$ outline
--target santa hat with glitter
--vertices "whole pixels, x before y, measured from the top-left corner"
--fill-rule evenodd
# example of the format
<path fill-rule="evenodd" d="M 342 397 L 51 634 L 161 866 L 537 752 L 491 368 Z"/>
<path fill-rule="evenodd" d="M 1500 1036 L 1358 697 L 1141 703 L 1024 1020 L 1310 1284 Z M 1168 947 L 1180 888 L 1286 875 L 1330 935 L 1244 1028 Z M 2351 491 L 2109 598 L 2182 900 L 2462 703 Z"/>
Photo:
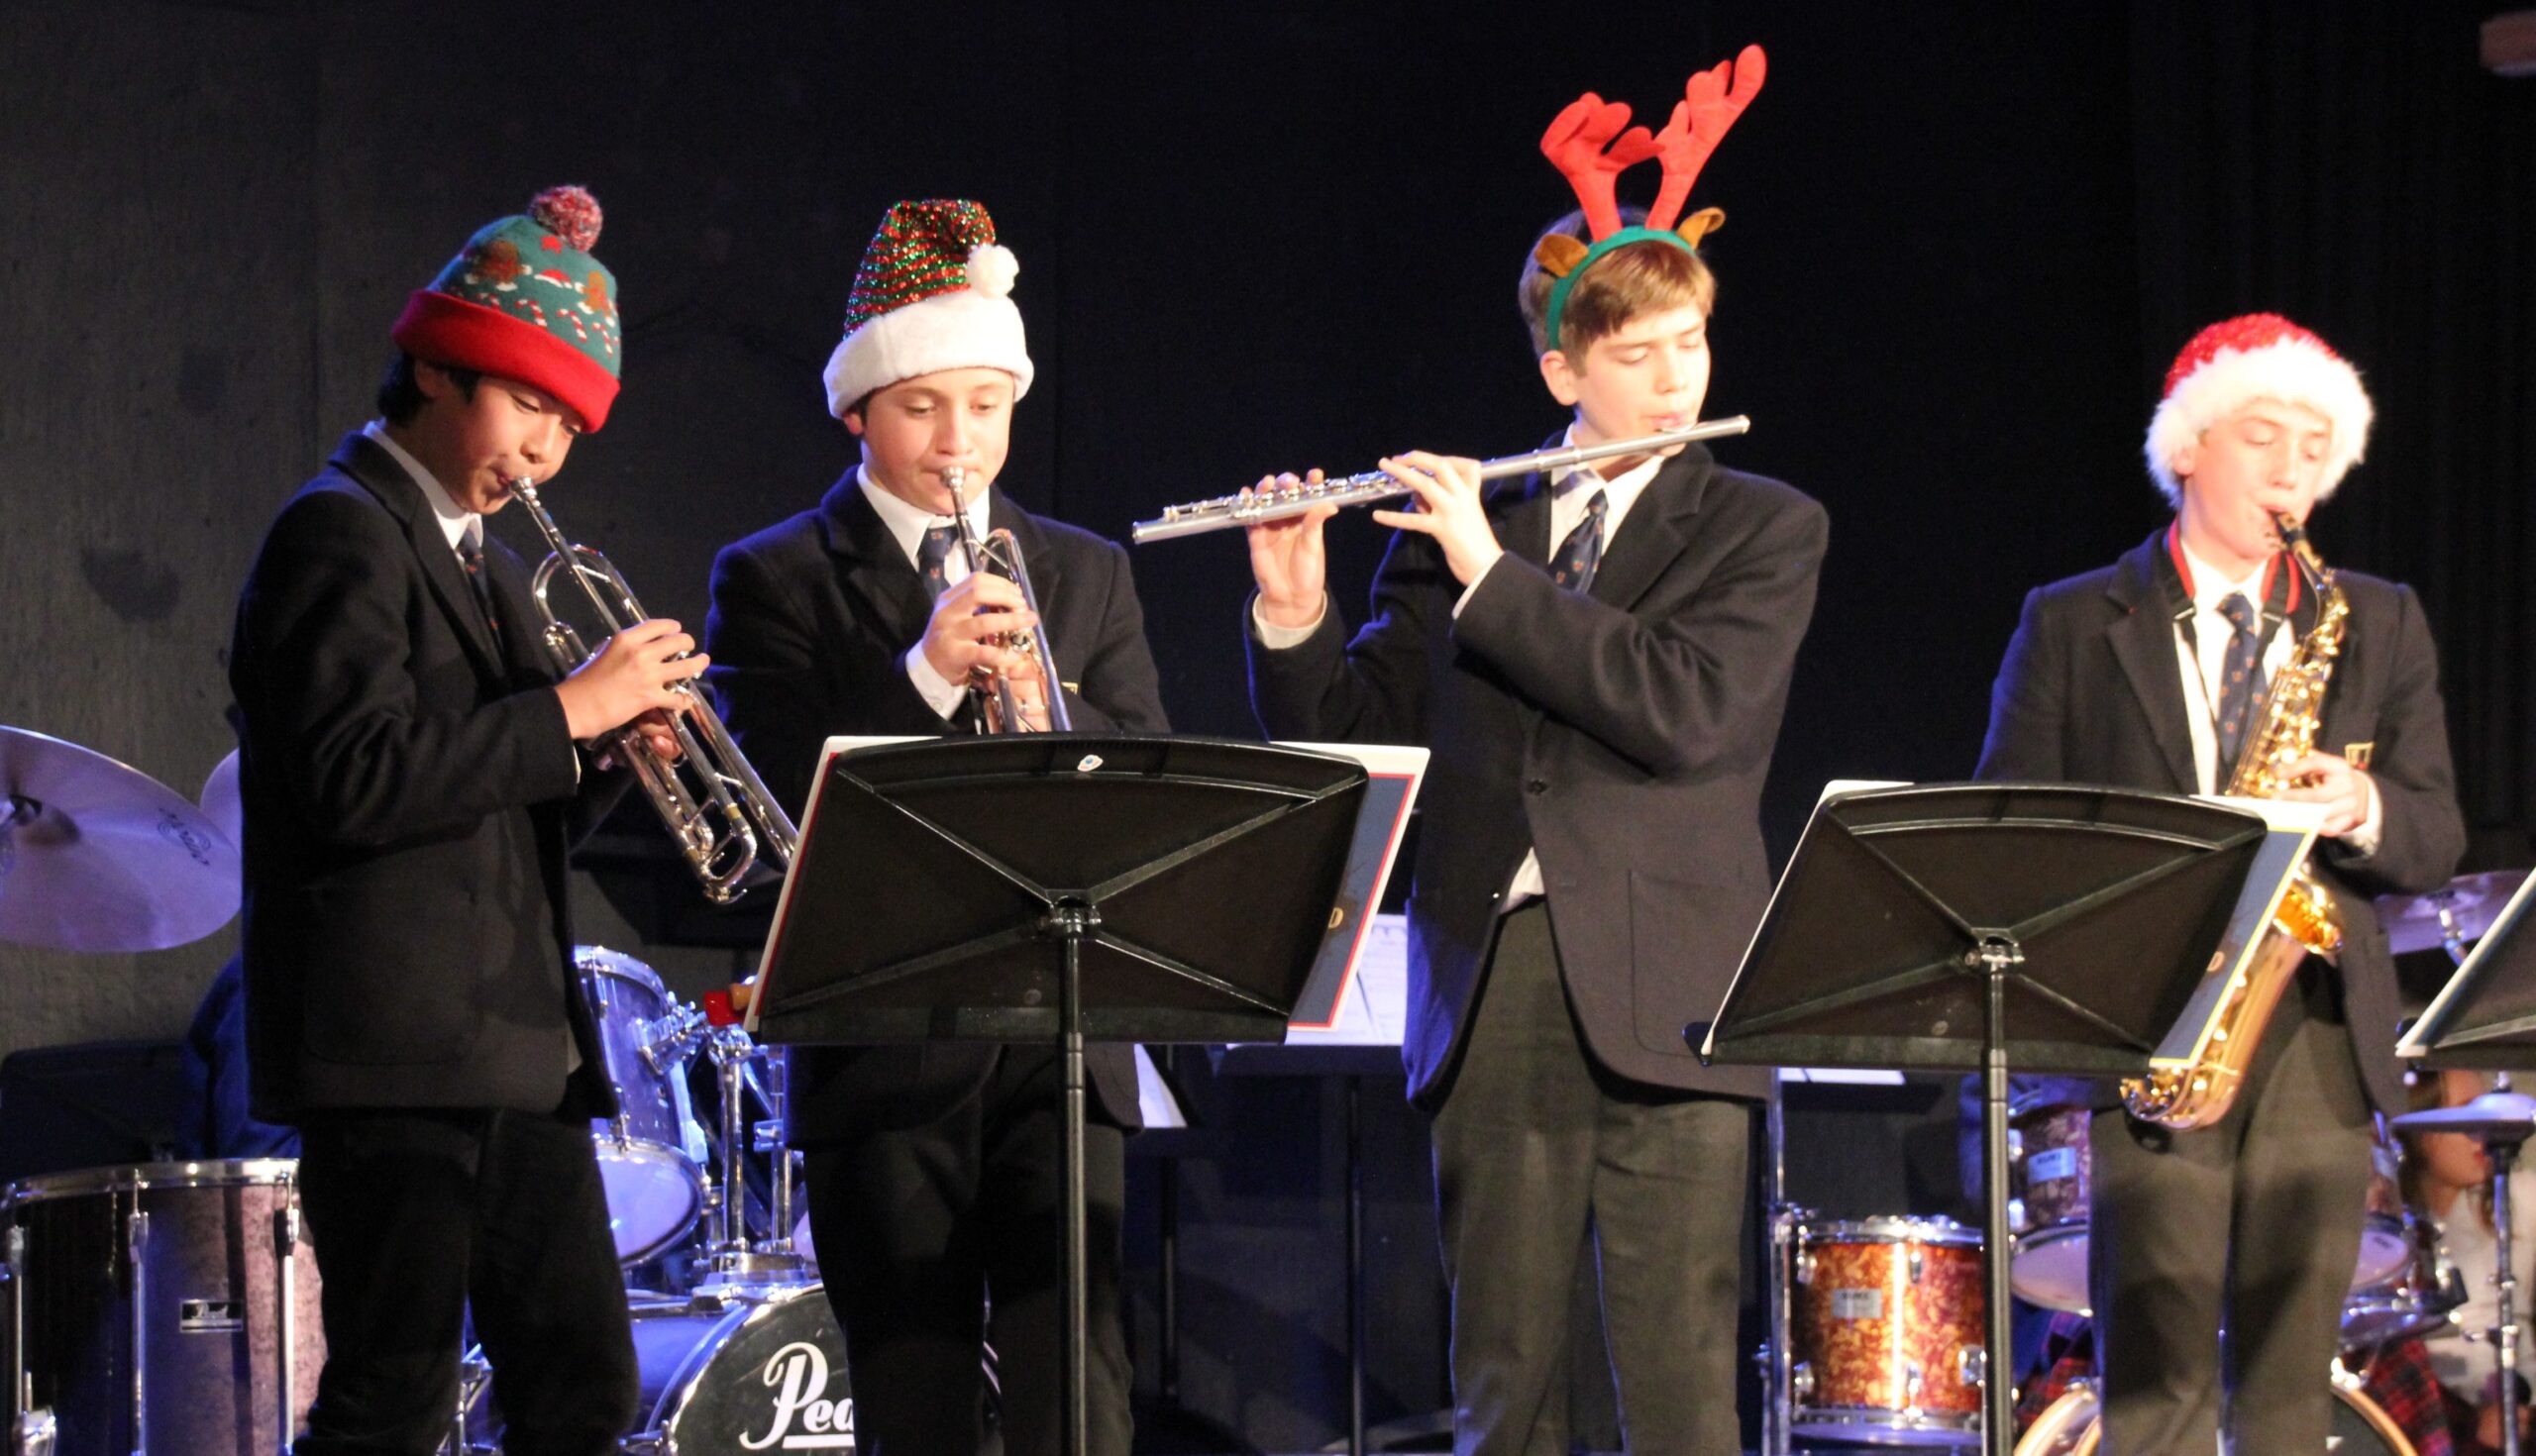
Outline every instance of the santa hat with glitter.
<path fill-rule="evenodd" d="M 597 201 L 584 189 L 563 185 L 535 195 L 526 214 L 502 218 L 480 229 L 429 286 L 414 293 L 390 332 L 398 346 L 415 359 L 512 379 L 541 390 L 577 411 L 589 431 L 601 429 L 618 390 L 622 341 L 614 276 L 589 254 L 603 221 Z"/>
<path fill-rule="evenodd" d="M 2176 451 L 2197 441 L 2210 426 L 2258 398 L 2313 408 L 2332 424 L 2332 438 L 2325 460 L 2319 498 L 2330 495 L 2351 467 L 2362 460 L 2375 411 L 2356 369 L 2312 332 L 2277 314 L 2249 314 L 2211 325 L 2192 337 L 2166 374 L 2164 394 L 2147 433 L 2144 452 L 2150 472 L 2170 503 L 2180 504 L 2180 488 L 2171 464 Z"/>
<path fill-rule="evenodd" d="M 845 321 L 846 334 L 823 371 L 830 413 L 841 418 L 870 393 L 903 379 L 950 368 L 994 367 L 1013 375 L 1016 399 L 1025 394 L 1033 378 L 1021 318 L 1009 295 L 1019 266 L 1011 252 L 997 243 L 994 224 L 983 205 L 965 200 L 901 201 L 889 209 L 856 273 Z"/>

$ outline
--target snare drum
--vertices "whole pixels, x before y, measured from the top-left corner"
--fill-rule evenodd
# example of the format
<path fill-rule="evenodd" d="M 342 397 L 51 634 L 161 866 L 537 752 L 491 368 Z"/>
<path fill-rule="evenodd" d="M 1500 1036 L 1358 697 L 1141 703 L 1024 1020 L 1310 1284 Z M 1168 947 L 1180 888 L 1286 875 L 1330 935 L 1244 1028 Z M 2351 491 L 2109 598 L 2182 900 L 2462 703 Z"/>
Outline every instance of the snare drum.
<path fill-rule="evenodd" d="M 614 1119 L 593 1120 L 593 1136 L 619 1260 L 636 1265 L 679 1243 L 693 1227 L 704 1205 L 703 1168 L 707 1155 L 703 1132 L 693 1117 L 684 1074 L 685 1060 L 662 1055 L 662 1032 L 675 1027 L 677 1005 L 651 969 L 630 957 L 598 946 L 577 948 L 577 968 L 594 1020 L 605 1072 L 616 1092 L 620 1111 Z"/>
<path fill-rule="evenodd" d="M 12 1429 L 22 1440 L 52 1424 L 52 1456 L 130 1456 L 137 1452 L 269 1456 L 302 1428 L 324 1359 L 317 1267 L 299 1211 L 294 1159 L 143 1164 L 32 1178 L 12 1186 L 6 1206 L 14 1318 L 0 1328 L 0 1343 L 24 1337 L 24 1348 L 7 1350 Z"/>
<path fill-rule="evenodd" d="M 1881 1217 L 1797 1227 L 1792 1291 L 1793 1432 L 1802 1436 L 1883 1444 L 1977 1444 L 1979 1437 L 1984 1363 L 1983 1287 L 1980 1234 L 1949 1219 Z"/>

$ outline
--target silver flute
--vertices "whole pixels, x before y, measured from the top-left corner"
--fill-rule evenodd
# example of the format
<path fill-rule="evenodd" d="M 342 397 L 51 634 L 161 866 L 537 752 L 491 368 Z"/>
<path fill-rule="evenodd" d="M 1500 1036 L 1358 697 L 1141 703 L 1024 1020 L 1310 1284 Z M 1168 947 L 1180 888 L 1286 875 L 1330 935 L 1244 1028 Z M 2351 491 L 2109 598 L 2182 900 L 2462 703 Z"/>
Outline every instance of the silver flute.
<path fill-rule="evenodd" d="M 1349 506 L 1379 502 L 1410 494 L 1410 489 L 1380 470 L 1321 481 L 1280 485 L 1166 507 L 1159 518 L 1134 524 L 1131 535 L 1136 544 L 1257 524 L 1302 514 L 1320 505 Z M 1556 448 L 1482 462 L 1478 473 L 1483 480 L 1564 468 L 1602 459 L 1658 452 L 1694 442 L 1746 433 L 1752 425 L 1748 417 L 1741 415 L 1630 439 Z"/>

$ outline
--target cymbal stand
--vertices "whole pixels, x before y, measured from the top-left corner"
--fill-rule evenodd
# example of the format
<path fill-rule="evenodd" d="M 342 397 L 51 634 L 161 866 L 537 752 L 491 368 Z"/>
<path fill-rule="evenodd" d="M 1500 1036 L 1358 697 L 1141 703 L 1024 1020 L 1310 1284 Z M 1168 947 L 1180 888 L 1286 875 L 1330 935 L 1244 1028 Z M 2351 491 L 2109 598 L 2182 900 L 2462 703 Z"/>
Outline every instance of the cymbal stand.
<path fill-rule="evenodd" d="M 2523 1133 L 2487 1132 L 2483 1139 L 2491 1164 L 2491 1209 L 2495 1233 L 2495 1323 L 2490 1332 L 2497 1365 L 2503 1456 L 2521 1456 L 2517 1384 L 2518 1349 L 2521 1332 L 2517 1316 L 2517 1287 L 2514 1264 L 2510 1175 L 2520 1150 Z"/>

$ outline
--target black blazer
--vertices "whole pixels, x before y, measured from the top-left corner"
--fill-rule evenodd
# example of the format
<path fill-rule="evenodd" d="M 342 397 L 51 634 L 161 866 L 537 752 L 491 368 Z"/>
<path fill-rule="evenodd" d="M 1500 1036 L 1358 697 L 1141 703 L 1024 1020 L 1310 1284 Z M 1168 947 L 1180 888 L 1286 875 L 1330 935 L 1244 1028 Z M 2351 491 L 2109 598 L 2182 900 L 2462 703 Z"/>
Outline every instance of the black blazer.
<path fill-rule="evenodd" d="M 580 1056 L 571 1104 L 604 1116 L 615 1107 L 578 980 L 570 974 L 567 843 L 622 789 L 624 775 L 581 771 L 547 665 L 535 653 L 524 570 L 516 557 L 488 537 L 484 555 L 506 626 L 500 652 L 423 491 L 377 444 L 356 432 L 278 513 L 240 595 L 229 672 L 239 717 L 246 875 L 244 950 L 254 1106 L 258 1117 L 288 1122 L 310 1108 L 455 1106 L 550 1112 L 567 1101 L 569 1057 Z"/>
<path fill-rule="evenodd" d="M 848 470 L 818 505 L 722 550 L 714 566 L 705 647 L 714 665 L 707 671 L 729 729 L 776 798 L 797 814 L 806 801 L 823 741 L 838 734 L 941 735 L 946 725 L 908 680 L 901 660 L 923 637 L 932 605 L 916 571 Z M 990 526 L 1014 532 L 1038 597 L 1075 727 L 1167 733 L 1168 729 L 1125 552 L 1092 533 L 1029 515 L 997 489 L 990 497 Z M 964 1042 L 889 1046 L 800 1048 L 793 1058 L 790 1121 L 795 1140 L 817 1141 L 877 1128 L 905 1128 L 936 1120 L 983 1087 L 995 1064 L 995 1047 Z M 1095 1093 L 1110 1118 L 1128 1129 L 1139 1125 L 1131 1049 L 1098 1044 L 1088 1054 Z"/>
<path fill-rule="evenodd" d="M 2375 854 L 2364 859 L 2337 842 L 2325 842 L 2312 861 L 2341 910 L 2346 934 L 2338 975 L 2356 1057 L 2372 1099 L 2389 1114 L 2406 1108 L 2394 1048 L 2400 1007 L 2392 958 L 2371 899 L 2377 894 L 2424 892 L 2445 883 L 2456 869 L 2466 839 L 2455 791 L 2433 642 L 2418 601 L 2408 587 L 2345 570 L 2336 577 L 2351 607 L 2348 629 L 2326 695 L 2318 751 L 2349 757 L 2354 745 L 2375 745 L 2369 768 L 2382 804 L 2381 838 Z M 2109 567 L 2031 591 L 1994 686 L 1988 730 L 1976 777 L 1996 780 L 2093 783 L 2182 793 L 2199 792 L 2173 622 L 2157 571 L 2166 534 L 2164 528 Z M 2314 623 L 2315 594 L 2305 591 L 2288 627 L 2303 634 Z M 2100 1106 L 2114 1102 L 2112 1083 L 2095 1085 Z"/>
<path fill-rule="evenodd" d="M 1614 537 L 1587 596 L 1557 586 L 1547 573 L 1549 495 L 1539 476 L 1500 484 L 1486 508 L 1506 553 L 1455 618 L 1461 588 L 1426 536 L 1399 533 L 1374 584 L 1372 622 L 1348 642 L 1333 610 L 1311 640 L 1288 650 L 1266 651 L 1248 630 L 1253 707 L 1273 737 L 1430 745 L 1412 893 L 1409 1022 L 1404 1053 L 1413 1100 L 1440 1105 L 1492 951 L 1501 895 L 1529 846 L 1538 853 L 1567 990 L 1596 1061 L 1638 1083 L 1742 1095 L 1765 1094 L 1764 1070 L 1700 1066 L 1684 1042 L 1684 1026 L 1713 1016 L 1766 902 L 1769 883 L 1756 811 L 1829 534 L 1824 509 L 1784 483 L 1722 468 L 1696 445 L 1661 468 Z"/>

